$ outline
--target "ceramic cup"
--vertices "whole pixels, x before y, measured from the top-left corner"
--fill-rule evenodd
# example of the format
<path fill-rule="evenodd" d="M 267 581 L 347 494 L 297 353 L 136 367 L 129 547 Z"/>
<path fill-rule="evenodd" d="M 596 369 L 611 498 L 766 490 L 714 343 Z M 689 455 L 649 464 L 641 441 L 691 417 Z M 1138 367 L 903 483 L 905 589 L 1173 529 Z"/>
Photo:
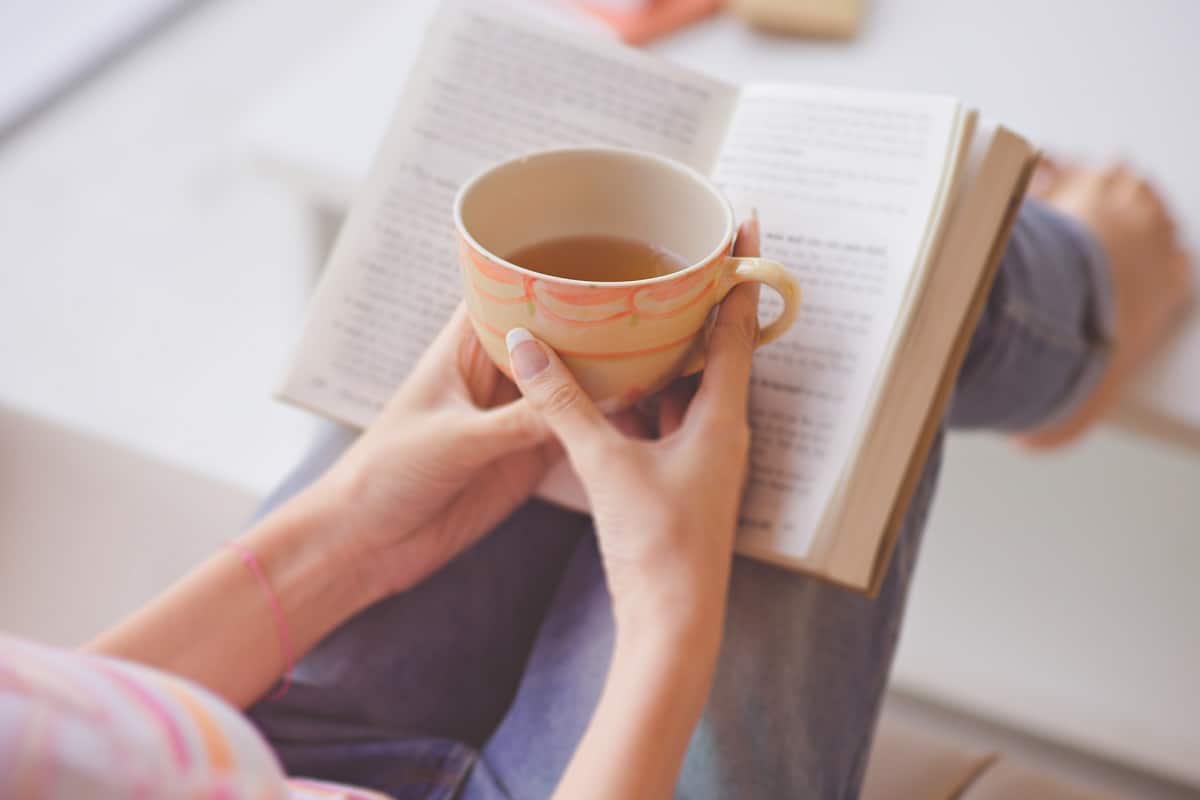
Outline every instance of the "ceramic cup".
<path fill-rule="evenodd" d="M 737 225 L 732 207 L 713 182 L 689 167 L 658 155 L 612 148 L 579 148 L 546 151 L 522 156 L 487 169 L 460 187 L 454 206 L 459 262 L 469 314 L 485 349 L 501 370 L 510 371 L 504 335 L 513 327 L 524 327 L 557 351 L 587 393 L 608 410 L 619 409 L 663 387 L 674 378 L 703 367 L 703 336 L 711 310 L 739 283 L 756 280 L 774 289 L 784 299 L 781 315 L 760 331 L 759 345 L 777 339 L 794 321 L 801 292 L 784 265 L 766 259 L 731 257 Z M 687 266 L 668 275 L 633 281 L 592 283 L 538 273 L 505 260 L 504 256 L 536 242 L 572 235 L 608 235 L 638 240 L 680 255 Z"/>

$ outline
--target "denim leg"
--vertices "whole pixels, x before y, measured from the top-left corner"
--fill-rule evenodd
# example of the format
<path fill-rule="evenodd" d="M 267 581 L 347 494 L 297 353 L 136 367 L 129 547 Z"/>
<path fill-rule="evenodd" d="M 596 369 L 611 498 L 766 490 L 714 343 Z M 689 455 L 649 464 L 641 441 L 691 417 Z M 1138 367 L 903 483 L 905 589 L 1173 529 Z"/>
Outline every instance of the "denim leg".
<path fill-rule="evenodd" d="M 712 692 L 684 763 L 677 796 L 691 798 L 853 798 L 858 794 L 942 457 L 941 436 L 931 451 L 879 595 L 873 599 L 744 558 L 735 558 L 724 639 Z M 1023 207 L 959 379 L 949 421 L 954 426 L 1023 429 L 1043 424 L 1081 400 L 1102 369 L 1111 322 L 1111 296 L 1102 252 L 1077 225 L 1041 204 L 1027 202 Z M 581 540 L 540 632 L 513 706 L 483 751 L 463 796 L 469 800 L 506 796 L 523 799 L 549 796 L 586 726 L 601 690 L 613 643 L 613 620 L 594 538 Z"/>
<path fill-rule="evenodd" d="M 516 697 L 503 722 L 485 746 L 461 796 L 461 800 L 492 800 L 497 797 L 532 800 L 550 797 L 589 721 L 605 679 L 614 641 L 614 622 L 595 537 L 588 535 L 577 544 L 539 634 Z"/>
<path fill-rule="evenodd" d="M 291 689 L 281 699 L 263 699 L 249 713 L 274 746 L 289 773 L 365 785 L 403 797 L 433 797 L 452 790 L 510 704 L 541 621 L 576 543 L 590 527 L 586 517 L 532 501 L 442 570 L 416 588 L 374 604 L 331 633 L 295 667 Z M 331 425 L 304 461 L 266 503 L 266 510 L 285 500 L 320 475 L 353 439 L 354 433 Z"/>
<path fill-rule="evenodd" d="M 685 760 L 677 795 L 688 798 L 850 798 L 857 797 L 898 636 L 912 574 L 942 461 L 942 436 L 938 436 L 910 506 L 881 591 L 873 598 L 739 557 L 732 576 L 725 634 L 712 693 Z"/>
<path fill-rule="evenodd" d="M 734 563 L 724 639 L 710 700 L 689 748 L 676 795 L 683 798 L 836 798 L 856 796 L 899 627 L 900 615 L 941 461 L 940 436 L 913 502 L 880 594 L 874 599 L 739 556 Z M 462 795 L 463 800 L 487 800 L 499 796 L 528 800 L 550 796 L 585 729 L 602 689 L 614 641 L 614 623 L 595 537 L 590 535 L 578 544 L 544 623 L 513 706 L 485 747 Z"/>
<path fill-rule="evenodd" d="M 981 319 L 974 333 L 957 382 L 948 419 L 952 428 L 986 428 L 1011 431 L 1028 430 L 1052 423 L 1073 411 L 1085 399 L 1104 369 L 1113 332 L 1114 302 L 1107 258 L 1091 234 L 1078 223 L 1036 200 L 1026 199 L 1021 209 Z"/>

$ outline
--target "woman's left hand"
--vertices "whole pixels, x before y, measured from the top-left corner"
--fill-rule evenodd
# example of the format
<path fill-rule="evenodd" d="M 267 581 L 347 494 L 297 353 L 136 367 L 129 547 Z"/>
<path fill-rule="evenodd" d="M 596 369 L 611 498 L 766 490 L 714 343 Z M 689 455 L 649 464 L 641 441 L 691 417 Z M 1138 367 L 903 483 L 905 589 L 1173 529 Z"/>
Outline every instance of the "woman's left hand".
<path fill-rule="evenodd" d="M 302 655 L 342 622 L 372 603 L 415 585 L 465 549 L 527 499 L 560 451 L 546 426 L 487 357 L 461 306 L 375 421 L 322 478 L 260 520 L 239 538 L 239 548 L 223 548 L 152 602 L 90 643 L 91 652 L 128 659 L 191 678 L 242 708 L 257 699 Z"/>
<path fill-rule="evenodd" d="M 373 595 L 381 597 L 413 587 L 480 538 L 528 498 L 561 451 L 542 420 L 491 361 L 474 333 L 462 305 L 376 420 L 310 491 L 339 519 L 338 526 Z"/>

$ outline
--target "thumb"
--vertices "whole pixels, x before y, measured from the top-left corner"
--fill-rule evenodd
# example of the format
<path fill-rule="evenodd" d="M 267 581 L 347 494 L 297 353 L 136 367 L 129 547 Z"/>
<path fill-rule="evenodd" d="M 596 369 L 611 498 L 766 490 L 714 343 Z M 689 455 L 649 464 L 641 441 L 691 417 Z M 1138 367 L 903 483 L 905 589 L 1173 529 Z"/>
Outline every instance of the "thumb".
<path fill-rule="evenodd" d="M 614 430 L 552 349 L 532 336 L 527 329 L 519 327 L 510 330 L 506 337 L 514 381 L 530 405 L 538 411 L 566 449 L 569 455 L 578 456 L 596 440 L 616 435 Z"/>

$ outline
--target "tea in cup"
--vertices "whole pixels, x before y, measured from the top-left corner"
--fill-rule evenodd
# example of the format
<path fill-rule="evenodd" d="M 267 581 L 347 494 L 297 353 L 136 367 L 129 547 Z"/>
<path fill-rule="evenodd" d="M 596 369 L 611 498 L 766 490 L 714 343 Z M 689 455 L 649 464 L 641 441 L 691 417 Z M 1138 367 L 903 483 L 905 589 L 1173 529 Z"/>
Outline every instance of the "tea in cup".
<path fill-rule="evenodd" d="M 454 206 L 460 268 L 469 316 L 486 351 L 504 373 L 510 372 L 505 337 L 510 329 L 522 326 L 557 352 L 589 395 L 612 411 L 660 389 L 676 377 L 703 367 L 703 337 L 711 311 L 735 285 L 752 280 L 768 285 L 783 297 L 782 313 L 760 331 L 759 345 L 778 339 L 794 321 L 800 294 L 796 281 L 782 264 L 768 259 L 732 257 L 737 224 L 732 207 L 712 181 L 689 167 L 656 154 L 600 147 L 553 150 L 522 156 L 489 168 L 460 187 Z"/>

